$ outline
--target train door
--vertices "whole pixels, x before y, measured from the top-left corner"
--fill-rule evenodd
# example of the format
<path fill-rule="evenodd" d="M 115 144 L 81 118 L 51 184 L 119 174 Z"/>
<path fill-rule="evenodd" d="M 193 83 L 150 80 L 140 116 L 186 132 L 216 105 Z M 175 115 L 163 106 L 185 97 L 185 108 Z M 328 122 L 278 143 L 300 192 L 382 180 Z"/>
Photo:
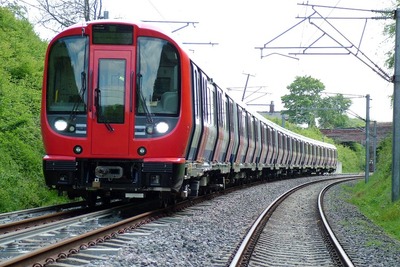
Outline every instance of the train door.
<path fill-rule="evenodd" d="M 131 55 L 132 51 L 112 51 L 94 50 L 93 83 L 93 91 L 92 96 L 93 110 L 91 134 L 92 146 L 92 153 L 100 155 L 127 155 L 129 151 L 129 144 L 130 128 L 129 108 L 131 104 L 128 100 L 132 91 L 131 71 L 132 67 Z"/>

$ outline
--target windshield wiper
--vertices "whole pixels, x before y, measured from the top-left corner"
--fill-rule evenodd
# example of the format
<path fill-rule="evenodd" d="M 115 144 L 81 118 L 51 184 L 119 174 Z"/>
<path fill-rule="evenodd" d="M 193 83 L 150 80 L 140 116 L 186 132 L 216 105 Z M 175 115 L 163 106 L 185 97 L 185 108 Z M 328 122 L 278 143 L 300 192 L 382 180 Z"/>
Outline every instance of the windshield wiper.
<path fill-rule="evenodd" d="M 138 80 L 138 84 L 137 93 L 138 98 L 142 101 L 143 107 L 144 112 L 145 112 L 148 123 L 153 123 L 153 120 L 152 115 L 149 110 L 146 103 L 146 99 L 143 94 L 142 91 L 142 75 L 140 74 L 137 75 Z"/>
<path fill-rule="evenodd" d="M 84 97 L 86 90 L 86 74 L 83 70 L 81 73 L 81 88 L 79 93 L 79 97 L 77 96 L 74 101 L 74 104 L 69 117 L 69 121 L 73 121 L 75 118 L 78 111 L 79 107 L 82 102 L 84 102 Z"/>
<path fill-rule="evenodd" d="M 114 129 L 104 116 L 103 117 L 101 106 L 101 90 L 98 88 L 96 88 L 95 91 L 95 105 L 96 109 L 97 121 L 99 123 L 103 123 L 107 129 L 108 131 L 113 132 L 114 130 Z"/>

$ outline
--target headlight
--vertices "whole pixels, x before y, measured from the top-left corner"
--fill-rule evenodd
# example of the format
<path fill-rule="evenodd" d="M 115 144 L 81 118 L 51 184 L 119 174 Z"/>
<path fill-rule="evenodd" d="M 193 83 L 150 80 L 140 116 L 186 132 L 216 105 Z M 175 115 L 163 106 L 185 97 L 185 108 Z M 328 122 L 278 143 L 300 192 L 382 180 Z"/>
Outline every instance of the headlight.
<path fill-rule="evenodd" d="M 61 119 L 57 119 L 54 124 L 55 129 L 59 131 L 63 131 L 67 128 L 68 124 L 66 121 L 67 120 Z"/>
<path fill-rule="evenodd" d="M 162 134 L 166 133 L 169 129 L 169 125 L 167 123 L 163 122 L 160 122 L 156 124 L 155 128 L 158 133 Z"/>

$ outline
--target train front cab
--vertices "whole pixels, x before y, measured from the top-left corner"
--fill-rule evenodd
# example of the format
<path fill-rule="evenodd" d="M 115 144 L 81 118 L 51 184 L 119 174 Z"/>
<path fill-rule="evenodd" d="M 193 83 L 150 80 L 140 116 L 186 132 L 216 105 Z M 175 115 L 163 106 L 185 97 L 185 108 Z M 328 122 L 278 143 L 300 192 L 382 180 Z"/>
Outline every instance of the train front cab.
<path fill-rule="evenodd" d="M 101 194 L 112 194 L 125 196 L 144 197 L 146 193 L 179 190 L 184 178 L 185 157 L 191 123 L 191 116 L 180 116 L 180 114 L 191 114 L 190 104 L 180 99 L 190 99 L 190 91 L 182 89 L 182 85 L 189 84 L 189 69 L 183 66 L 189 66 L 188 57 L 179 50 L 174 42 L 164 35 L 147 28 L 142 29 L 132 24 L 114 24 L 101 21 L 83 26 L 72 27 L 59 35 L 50 43 L 46 57 L 41 116 L 42 132 L 46 154 L 43 160 L 44 173 L 47 185 L 62 191 L 67 191 L 71 197 Z M 182 145 L 170 146 L 171 142 Z"/>

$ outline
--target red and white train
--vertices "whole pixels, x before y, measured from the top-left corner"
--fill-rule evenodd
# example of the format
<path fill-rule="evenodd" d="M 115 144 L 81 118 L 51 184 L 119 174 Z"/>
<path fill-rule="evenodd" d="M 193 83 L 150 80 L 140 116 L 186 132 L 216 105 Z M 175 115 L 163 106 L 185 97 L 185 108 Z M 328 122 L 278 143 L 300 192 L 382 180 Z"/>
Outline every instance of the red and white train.
<path fill-rule="evenodd" d="M 92 201 L 98 197 L 111 198 L 139 198 L 156 197 L 166 201 L 176 197 L 196 196 L 200 193 L 240 183 L 250 179 L 258 179 L 283 175 L 319 174 L 335 172 L 337 162 L 337 151 L 335 146 L 298 135 L 274 124 L 235 100 L 223 89 L 217 86 L 200 67 L 196 65 L 172 38 L 149 25 L 132 23 L 127 21 L 101 20 L 73 26 L 61 32 L 49 44 L 46 55 L 43 84 L 41 115 L 42 134 L 46 154 L 43 159 L 43 169 L 47 185 L 62 192 L 66 191 L 71 198 L 80 196 Z"/>

